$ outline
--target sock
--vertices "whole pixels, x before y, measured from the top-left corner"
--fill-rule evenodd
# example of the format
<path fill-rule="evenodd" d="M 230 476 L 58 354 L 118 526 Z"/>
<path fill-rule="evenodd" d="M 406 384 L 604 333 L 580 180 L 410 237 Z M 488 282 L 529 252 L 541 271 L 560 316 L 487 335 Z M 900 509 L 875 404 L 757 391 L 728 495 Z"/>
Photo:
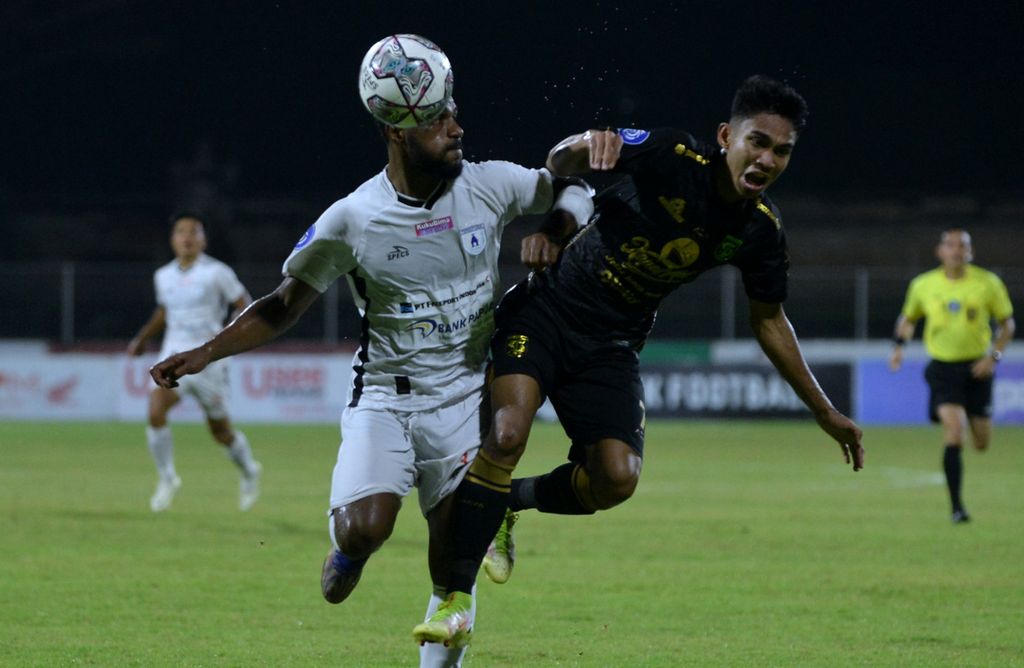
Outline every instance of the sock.
<path fill-rule="evenodd" d="M 161 427 L 147 426 L 146 430 L 147 444 L 160 477 L 166 479 L 172 479 L 177 476 L 173 458 L 173 437 L 169 426 L 165 425 Z"/>
<path fill-rule="evenodd" d="M 468 647 L 456 648 L 447 647 L 439 643 L 426 643 L 420 647 L 420 668 L 458 668 Z M 429 619 L 434 613 L 445 598 L 445 588 L 435 586 L 429 601 L 424 619 Z M 471 627 L 475 622 L 476 602 L 475 596 L 476 588 L 474 584 L 473 593 L 473 602 L 470 612 Z"/>
<path fill-rule="evenodd" d="M 947 444 L 944 451 L 943 464 L 953 512 L 962 511 L 963 507 L 961 498 L 962 466 L 961 447 L 956 445 Z"/>
<path fill-rule="evenodd" d="M 546 474 L 537 477 L 513 480 L 509 507 L 514 511 L 536 507 L 540 512 L 573 515 L 593 514 L 597 507 L 590 488 L 589 476 L 581 465 L 573 463 L 567 463 Z"/>
<path fill-rule="evenodd" d="M 227 451 L 229 456 L 239 469 L 248 476 L 256 474 L 256 463 L 253 457 L 250 445 L 244 433 L 236 429 L 234 439 Z"/>
<path fill-rule="evenodd" d="M 472 592 L 476 576 L 488 546 L 499 528 L 503 519 L 508 505 L 513 467 L 497 464 L 481 451 L 477 455 L 465 477 L 456 489 L 451 519 L 452 533 L 452 561 L 448 591 Z"/>

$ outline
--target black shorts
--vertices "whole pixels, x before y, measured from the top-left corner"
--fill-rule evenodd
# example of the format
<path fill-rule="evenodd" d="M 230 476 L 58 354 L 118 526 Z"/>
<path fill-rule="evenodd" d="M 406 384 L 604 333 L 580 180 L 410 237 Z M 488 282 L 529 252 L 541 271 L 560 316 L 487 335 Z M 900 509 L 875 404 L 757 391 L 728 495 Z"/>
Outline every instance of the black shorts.
<path fill-rule="evenodd" d="M 569 459 L 576 462 L 585 461 L 585 447 L 605 438 L 621 439 L 642 457 L 645 425 L 644 398 L 637 353 L 627 345 L 612 341 L 601 341 L 574 331 L 541 299 L 526 295 L 526 286 L 523 282 L 503 299 L 496 316 L 497 330 L 492 341 L 493 375 L 526 374 L 538 381 L 543 395 L 549 398 L 566 433 L 572 441 Z"/>
<path fill-rule="evenodd" d="M 925 370 L 925 378 L 930 388 L 929 417 L 934 422 L 939 422 L 937 407 L 942 404 L 953 404 L 963 406 L 968 416 L 976 417 L 992 417 L 992 396 L 993 378 L 979 379 L 972 376 L 971 368 L 975 361 L 957 362 L 946 362 L 931 360 Z"/>

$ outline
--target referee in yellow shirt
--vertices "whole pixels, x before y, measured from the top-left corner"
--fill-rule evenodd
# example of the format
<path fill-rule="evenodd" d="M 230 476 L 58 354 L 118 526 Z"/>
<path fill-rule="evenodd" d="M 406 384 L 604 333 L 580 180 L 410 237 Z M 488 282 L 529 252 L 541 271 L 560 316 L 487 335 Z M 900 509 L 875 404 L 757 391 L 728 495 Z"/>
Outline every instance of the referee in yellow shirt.
<path fill-rule="evenodd" d="M 991 435 L 992 391 L 994 370 L 1016 329 L 1006 285 L 995 274 L 972 265 L 971 236 L 961 228 L 943 231 L 936 252 L 942 266 L 914 278 L 910 284 L 902 311 L 896 322 L 894 345 L 890 359 L 890 368 L 895 371 L 900 368 L 905 343 L 912 338 L 918 320 L 925 317 L 924 344 L 931 360 L 924 373 L 930 389 L 929 411 L 931 420 L 942 424 L 945 446 L 943 463 L 952 506 L 952 522 L 964 523 L 970 520 L 961 498 L 962 463 L 961 450 L 965 425 L 969 425 L 974 447 L 981 452 L 987 449 Z M 996 323 L 994 342 L 991 321 Z"/>

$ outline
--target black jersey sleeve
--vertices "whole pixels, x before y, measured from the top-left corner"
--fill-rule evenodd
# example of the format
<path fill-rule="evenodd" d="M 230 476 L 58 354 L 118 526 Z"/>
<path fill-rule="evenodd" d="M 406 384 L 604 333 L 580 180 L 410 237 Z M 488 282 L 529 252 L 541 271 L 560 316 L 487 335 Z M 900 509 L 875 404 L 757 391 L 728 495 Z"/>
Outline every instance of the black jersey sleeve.
<path fill-rule="evenodd" d="M 778 210 L 768 203 L 770 213 L 758 214 L 752 222 L 753 227 L 746 247 L 735 259 L 733 264 L 740 269 L 746 294 L 751 299 L 767 303 L 783 303 L 788 295 L 788 280 L 789 260 L 787 240 Z"/>
<path fill-rule="evenodd" d="M 680 145 L 692 148 L 696 146 L 696 140 L 687 132 L 671 128 L 658 128 L 650 130 L 627 128 L 622 128 L 617 130 L 623 141 L 620 157 L 613 171 L 632 174 L 640 170 L 647 160 L 672 152 Z"/>

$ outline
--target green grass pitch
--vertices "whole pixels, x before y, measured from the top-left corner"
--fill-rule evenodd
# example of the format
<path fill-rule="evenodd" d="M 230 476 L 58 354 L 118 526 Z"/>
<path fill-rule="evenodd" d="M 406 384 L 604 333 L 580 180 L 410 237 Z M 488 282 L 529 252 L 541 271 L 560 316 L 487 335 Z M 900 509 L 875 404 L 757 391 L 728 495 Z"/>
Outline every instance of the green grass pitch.
<path fill-rule="evenodd" d="M 975 522 L 952 527 L 940 471 L 941 445 L 938 428 L 868 429 L 866 470 L 856 474 L 844 467 L 839 450 L 810 423 L 656 422 L 649 425 L 645 469 L 635 497 L 620 507 L 588 518 L 525 513 L 517 530 L 519 561 L 508 585 L 480 581 L 477 628 L 466 666 L 1024 666 L 1024 429 L 997 426 L 990 453 L 965 452 L 965 499 Z M 338 437 L 334 426 L 244 426 L 265 469 L 263 498 L 249 514 L 237 512 L 237 477 L 230 463 L 199 425 L 174 425 L 177 461 L 184 484 L 171 511 L 156 516 L 147 509 L 154 478 L 141 424 L 55 424 L 0 422 L 0 666 L 415 666 L 418 654 L 409 631 L 421 619 L 429 595 L 425 527 L 414 499 L 408 499 L 392 539 L 372 558 L 354 595 L 340 606 L 328 606 L 319 595 L 319 567 L 329 545 L 324 514 Z M 547 470 L 564 459 L 564 439 L 558 426 L 538 424 L 519 471 L 527 475 Z"/>

